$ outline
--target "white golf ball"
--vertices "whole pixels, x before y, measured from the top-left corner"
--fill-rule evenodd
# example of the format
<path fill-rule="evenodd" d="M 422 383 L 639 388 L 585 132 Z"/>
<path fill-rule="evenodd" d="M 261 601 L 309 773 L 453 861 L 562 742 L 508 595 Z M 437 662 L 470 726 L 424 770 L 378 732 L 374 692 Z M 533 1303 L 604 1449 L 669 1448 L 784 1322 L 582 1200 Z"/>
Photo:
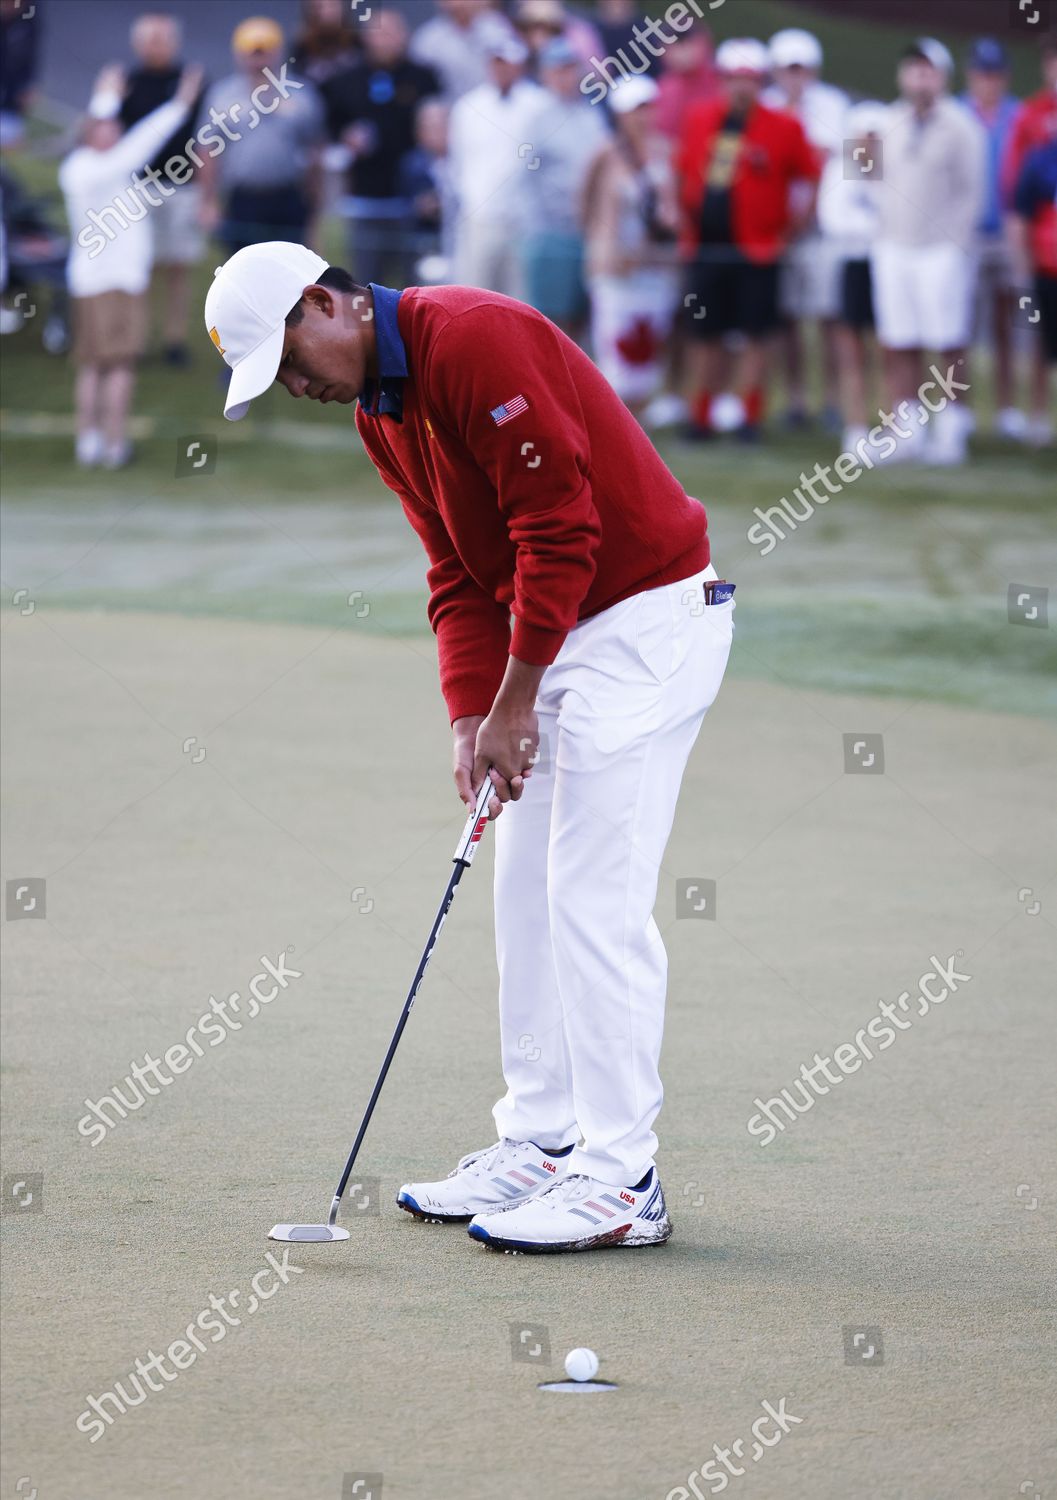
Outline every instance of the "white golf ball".
<path fill-rule="evenodd" d="M 567 1354 L 564 1362 L 566 1373 L 571 1380 L 581 1382 L 591 1380 L 597 1374 L 599 1367 L 599 1358 L 590 1348 L 575 1348 Z"/>

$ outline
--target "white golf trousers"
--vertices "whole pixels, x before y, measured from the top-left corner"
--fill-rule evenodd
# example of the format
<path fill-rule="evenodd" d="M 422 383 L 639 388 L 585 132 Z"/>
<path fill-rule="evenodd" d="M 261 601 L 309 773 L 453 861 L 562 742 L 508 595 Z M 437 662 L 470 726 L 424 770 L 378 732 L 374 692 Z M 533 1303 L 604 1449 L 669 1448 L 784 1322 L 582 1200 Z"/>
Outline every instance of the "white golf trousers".
<path fill-rule="evenodd" d="M 576 1142 L 569 1168 L 613 1185 L 635 1185 L 652 1164 L 658 1140 L 652 1128 L 663 1098 L 659 1070 L 667 976 L 667 955 L 652 910 L 684 769 L 705 714 L 718 694 L 732 643 L 734 603 L 704 606 L 703 582 L 717 576 L 712 566 L 690 578 L 636 595 L 574 627 L 542 680 L 537 700 L 542 754 L 519 802 L 506 805 L 495 829 L 495 912 L 503 1073 L 508 1090 L 493 1111 L 498 1134 L 556 1150 Z"/>

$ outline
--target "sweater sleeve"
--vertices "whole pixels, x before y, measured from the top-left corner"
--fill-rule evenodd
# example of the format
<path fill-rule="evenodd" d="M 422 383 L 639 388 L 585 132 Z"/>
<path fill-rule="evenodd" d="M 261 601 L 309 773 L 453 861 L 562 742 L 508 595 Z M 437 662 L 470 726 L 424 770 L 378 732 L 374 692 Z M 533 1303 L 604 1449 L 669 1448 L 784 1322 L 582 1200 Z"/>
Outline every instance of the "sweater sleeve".
<path fill-rule="evenodd" d="M 406 517 L 421 540 L 429 560 L 426 578 L 429 591 L 428 618 L 437 640 L 440 684 L 451 722 L 470 715 L 485 715 L 490 711 L 503 678 L 509 653 L 510 629 L 507 610 L 475 582 L 462 563 L 439 513 L 408 490 L 376 454 L 371 455 L 382 480 L 400 498 Z"/>
<path fill-rule="evenodd" d="M 456 433 L 496 490 L 499 507 L 516 553 L 511 610 L 514 618 L 509 654 L 530 665 L 547 666 L 554 661 L 595 576 L 601 526 L 589 483 L 590 443 L 581 405 L 555 330 L 544 318 L 520 306 L 487 304 L 455 316 L 434 342 L 427 380 L 431 400 L 442 422 Z"/>

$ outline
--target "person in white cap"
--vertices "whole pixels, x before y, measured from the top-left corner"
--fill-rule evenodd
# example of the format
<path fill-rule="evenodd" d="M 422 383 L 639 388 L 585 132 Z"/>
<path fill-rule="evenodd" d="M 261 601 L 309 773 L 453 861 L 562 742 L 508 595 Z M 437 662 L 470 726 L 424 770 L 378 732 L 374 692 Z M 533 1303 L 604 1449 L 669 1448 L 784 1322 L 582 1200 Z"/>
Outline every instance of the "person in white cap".
<path fill-rule="evenodd" d="M 814 187 L 819 175 L 818 159 L 798 119 L 768 107 L 760 100 L 770 65 L 767 49 L 758 40 L 727 39 L 717 51 L 716 64 L 724 82 L 720 99 L 698 104 L 687 115 L 677 160 L 687 262 L 686 325 L 691 340 L 687 361 L 692 409 L 690 436 L 708 438 L 718 431 L 736 429 L 743 441 L 757 438 L 764 414 L 768 345 L 780 322 L 778 295 L 780 261 L 813 212 Z M 732 334 L 743 339 L 732 378 L 727 376 L 726 344 Z"/>
<path fill-rule="evenodd" d="M 429 618 L 436 635 L 441 687 L 451 727 L 456 793 L 470 807 L 488 781 L 496 827 L 495 921 L 504 1094 L 493 1110 L 496 1142 L 463 1157 L 447 1176 L 404 1184 L 397 1204 L 419 1220 L 469 1223 L 469 1236 L 495 1249 L 547 1252 L 662 1245 L 673 1232 L 655 1159 L 667 962 L 653 908 L 684 769 L 705 715 L 718 693 L 733 638 L 733 589 L 711 565 L 706 512 L 683 488 L 597 367 L 579 347 L 535 309 L 488 291 L 465 287 L 366 288 L 302 247 L 268 244 L 246 248 L 219 269 L 205 302 L 208 333 L 233 371 L 225 414 L 234 419 L 275 379 L 293 396 L 357 407 L 355 422 L 366 451 L 418 534 L 428 555 Z"/>
<path fill-rule="evenodd" d="M 465 94 L 452 108 L 449 143 L 450 174 L 457 216 L 454 240 L 454 272 L 456 281 L 521 297 L 524 293 L 522 241 L 528 225 L 528 195 L 524 173 L 540 169 L 540 159 L 533 144 L 534 123 L 544 98 L 541 88 L 524 76 L 529 50 L 513 32 L 495 34 L 490 42 L 489 81 Z"/>
<path fill-rule="evenodd" d="M 808 423 L 808 389 L 804 328 L 809 323 L 817 323 L 824 381 L 824 426 L 835 431 L 840 422 L 837 368 L 836 324 L 840 308 L 839 252 L 815 220 L 790 248 L 783 269 L 779 303 L 786 322 L 784 349 L 788 395 L 787 422 L 794 427 Z M 849 98 L 843 91 L 820 80 L 824 51 L 813 33 L 796 27 L 779 31 L 770 39 L 769 50 L 773 82 L 762 98 L 772 108 L 787 111 L 799 119 L 824 168 L 828 161 L 842 158 Z"/>
<path fill-rule="evenodd" d="M 891 108 L 883 143 L 879 233 L 871 256 L 878 335 L 886 355 L 893 406 L 905 401 L 918 414 L 917 392 L 925 378 L 925 351 L 937 353 L 943 367 L 957 371 L 971 338 L 976 283 L 975 244 L 977 226 L 987 200 L 987 140 L 979 123 L 947 93 L 954 62 L 945 45 L 926 36 L 908 46 L 898 67 L 900 98 Z M 940 464 L 964 463 L 972 417 L 964 393 L 936 415 L 912 422 L 912 435 L 901 444 L 900 457 Z"/>
<path fill-rule="evenodd" d="M 616 127 L 615 137 L 596 156 L 583 197 L 593 354 L 601 370 L 632 411 L 640 416 L 662 384 L 666 348 L 678 299 L 677 260 L 678 212 L 669 143 L 656 127 L 657 84 L 651 78 L 631 76 L 616 83 L 607 96 Z"/>

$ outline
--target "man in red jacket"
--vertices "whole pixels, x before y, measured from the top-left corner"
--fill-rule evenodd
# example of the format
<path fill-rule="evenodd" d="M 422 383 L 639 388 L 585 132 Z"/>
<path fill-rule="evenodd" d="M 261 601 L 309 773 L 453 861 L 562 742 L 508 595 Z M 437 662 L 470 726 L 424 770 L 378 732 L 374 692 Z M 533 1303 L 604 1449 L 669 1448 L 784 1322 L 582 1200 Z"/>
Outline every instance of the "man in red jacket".
<path fill-rule="evenodd" d="M 788 242 L 812 221 L 815 194 L 811 186 L 794 196 L 794 184 L 815 185 L 821 164 L 796 117 L 764 106 L 759 97 L 770 67 L 767 49 L 760 41 L 745 38 L 725 40 L 715 55 L 723 82 L 722 97 L 695 105 L 686 118 L 676 164 L 684 219 L 683 243 L 688 264 L 686 301 L 687 327 L 693 341 L 688 366 L 692 389 L 692 435 L 709 436 L 714 430 L 740 426 L 742 437 L 755 438 L 763 416 L 767 340 L 779 328 L 779 265 Z M 745 336 L 744 348 L 722 406 L 717 400 L 723 385 L 724 342 L 732 332 Z M 724 409 L 736 412 L 739 420 L 723 416 Z"/>
<path fill-rule="evenodd" d="M 453 731 L 455 788 L 468 805 L 487 776 L 493 783 L 492 815 L 512 803 L 497 825 L 495 903 L 504 1096 L 494 1109 L 498 1143 L 463 1158 L 448 1178 L 404 1186 L 398 1204 L 421 1219 L 470 1222 L 471 1236 L 497 1248 L 542 1251 L 661 1244 L 672 1232 L 654 1160 L 667 957 L 651 910 L 685 764 L 705 713 L 719 690 L 733 635 L 731 588 L 714 582 L 704 509 L 687 496 L 600 372 L 574 343 L 534 309 L 497 294 L 471 288 L 365 288 L 303 247 L 268 243 L 241 251 L 219 270 L 206 302 L 206 328 L 233 371 L 224 413 L 234 420 L 275 379 L 295 397 L 357 405 L 356 426 L 385 484 L 394 491 L 428 552 L 429 619 L 437 637 L 441 685 Z M 683 893 L 687 913 L 703 910 L 697 887 Z"/>

